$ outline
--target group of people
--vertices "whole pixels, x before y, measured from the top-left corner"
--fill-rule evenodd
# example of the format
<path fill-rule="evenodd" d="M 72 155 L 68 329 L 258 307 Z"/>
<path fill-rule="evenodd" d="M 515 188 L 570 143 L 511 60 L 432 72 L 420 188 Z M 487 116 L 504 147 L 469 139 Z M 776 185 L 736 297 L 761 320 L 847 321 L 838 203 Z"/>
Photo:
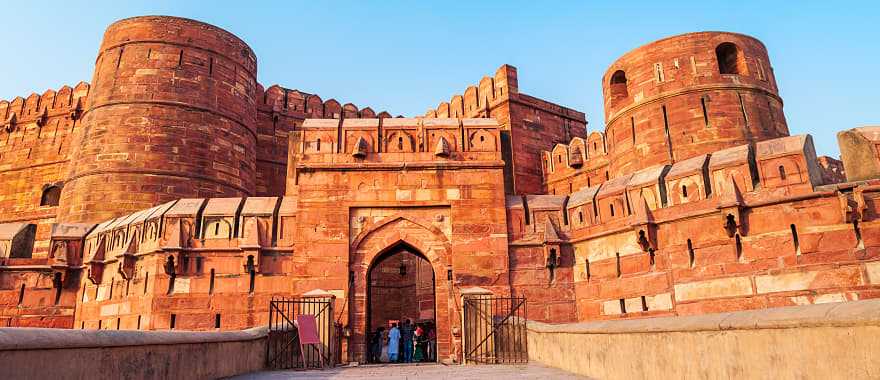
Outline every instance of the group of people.
<path fill-rule="evenodd" d="M 378 327 L 370 337 L 370 362 L 377 363 L 407 363 L 429 361 L 436 361 L 436 331 L 432 322 L 413 324 L 410 319 L 405 319 L 398 328 L 397 323 L 393 323 L 387 333 L 384 327 Z"/>

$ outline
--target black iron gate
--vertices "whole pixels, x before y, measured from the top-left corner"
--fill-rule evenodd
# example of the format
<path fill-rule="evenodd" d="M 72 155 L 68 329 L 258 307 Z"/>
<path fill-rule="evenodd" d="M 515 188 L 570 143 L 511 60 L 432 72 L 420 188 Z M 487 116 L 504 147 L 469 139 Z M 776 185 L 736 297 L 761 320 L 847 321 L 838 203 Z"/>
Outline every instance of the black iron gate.
<path fill-rule="evenodd" d="M 522 297 L 495 297 L 488 295 L 466 296 L 463 301 L 464 311 L 464 347 L 465 361 L 469 363 L 486 364 L 512 364 L 528 362 L 526 319 L 526 299 Z"/>
<path fill-rule="evenodd" d="M 280 369 L 303 368 L 303 361 L 297 328 L 295 322 L 298 315 L 314 315 L 317 323 L 318 333 L 322 343 L 321 353 L 315 347 L 307 347 L 304 359 L 306 366 L 310 368 L 320 367 L 322 360 L 325 366 L 332 366 L 338 363 L 339 357 L 340 340 L 339 327 L 334 323 L 333 302 L 333 297 L 309 298 L 298 298 L 290 299 L 274 296 L 269 305 L 269 326 L 267 346 L 266 367 L 272 369 Z"/>

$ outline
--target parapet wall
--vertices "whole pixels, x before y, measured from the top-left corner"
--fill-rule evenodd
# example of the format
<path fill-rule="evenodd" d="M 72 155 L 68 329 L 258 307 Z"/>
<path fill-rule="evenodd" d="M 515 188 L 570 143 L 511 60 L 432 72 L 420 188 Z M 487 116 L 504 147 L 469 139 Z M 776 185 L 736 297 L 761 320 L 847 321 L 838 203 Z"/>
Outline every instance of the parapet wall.
<path fill-rule="evenodd" d="M 257 142 L 256 163 L 257 167 L 256 196 L 279 196 L 284 194 L 286 177 L 289 134 L 293 131 L 300 129 L 305 119 L 310 118 L 342 119 L 365 118 L 390 118 L 391 114 L 384 111 L 377 113 L 370 107 L 359 108 L 350 102 L 342 105 L 334 99 L 323 101 L 319 95 L 273 85 L 264 91 L 260 85 L 258 93 L 263 95 L 258 97 L 256 117 L 257 125 Z"/>
<path fill-rule="evenodd" d="M 629 318 L 664 315 L 680 315 L 874 298 L 880 288 L 880 276 L 875 275 L 880 251 L 878 224 L 878 180 L 823 185 L 810 136 L 792 136 L 729 148 L 668 165 L 658 165 L 567 193 L 570 182 L 558 182 L 554 187 L 559 195 L 536 195 L 519 198 L 508 197 L 508 223 L 512 252 L 533 248 L 546 265 L 536 267 L 544 284 L 529 284 L 536 290 L 549 283 L 559 297 L 567 297 L 577 304 L 577 320 Z M 567 166 L 580 141 L 567 146 L 558 146 L 547 159 L 558 170 L 574 170 Z M 555 246 L 558 255 L 551 260 L 548 255 Z M 547 305 L 547 297 L 535 297 Z"/>
<path fill-rule="evenodd" d="M 0 354 L 7 361 L 4 365 L 4 377 L 11 379 L 35 379 L 39 378 L 74 379 L 94 377 L 136 379 L 169 379 L 173 378 L 204 379 L 222 378 L 262 370 L 266 365 L 266 328 L 261 328 L 232 332 L 158 332 L 124 331 L 70 330 L 27 328 L 5 329 L 0 327 Z"/>
<path fill-rule="evenodd" d="M 591 378 L 607 379 L 658 378 L 775 378 L 780 379 L 873 378 L 880 377 L 880 363 L 873 357 L 880 346 L 880 299 L 830 304 L 777 308 L 753 311 L 625 321 L 612 321 L 557 325 L 528 322 L 528 347 L 530 360 Z"/>
<path fill-rule="evenodd" d="M 66 179 L 70 148 L 75 134 L 81 130 L 80 119 L 87 103 L 90 87 L 87 83 L 81 82 L 74 87 L 64 86 L 57 90 L 47 90 L 41 95 L 34 93 L 26 98 L 18 97 L 11 101 L 0 101 L 0 185 L 0 223 L 11 223 L 24 222 L 37 224 L 37 241 L 33 252 L 38 256 L 44 256 L 48 250 L 47 242 L 51 224 L 57 211 L 57 194 Z"/>

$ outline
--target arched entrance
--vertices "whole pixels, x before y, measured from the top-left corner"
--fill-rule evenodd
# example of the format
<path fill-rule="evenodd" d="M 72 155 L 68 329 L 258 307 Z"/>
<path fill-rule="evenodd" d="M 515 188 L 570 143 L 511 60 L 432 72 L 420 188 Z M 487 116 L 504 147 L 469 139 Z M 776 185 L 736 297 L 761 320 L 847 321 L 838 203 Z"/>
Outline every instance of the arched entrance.
<path fill-rule="evenodd" d="M 393 323 L 399 326 L 406 320 L 411 322 L 411 329 L 420 326 L 426 331 L 436 328 L 435 274 L 431 264 L 425 256 L 415 248 L 403 241 L 390 247 L 374 259 L 367 272 L 367 315 L 365 336 L 371 337 L 381 326 L 387 332 Z M 423 342 L 421 346 L 421 355 L 417 355 L 414 361 L 436 361 L 436 349 L 431 342 Z M 372 352 L 375 347 L 368 346 L 368 352 Z M 376 351 L 376 357 L 381 356 L 381 351 Z M 375 362 L 375 358 L 371 357 L 368 361 Z"/>
<path fill-rule="evenodd" d="M 433 282 L 434 318 L 436 325 L 436 359 L 443 361 L 455 357 L 459 341 L 452 333 L 454 328 L 458 331 L 460 317 L 450 317 L 454 307 L 451 277 L 451 245 L 443 232 L 427 221 L 400 215 L 393 215 L 370 224 L 354 237 L 350 246 L 350 276 L 351 282 L 349 294 L 349 326 L 351 334 L 348 344 L 348 353 L 350 360 L 364 363 L 368 362 L 369 331 L 375 329 L 373 320 L 369 320 L 371 312 L 369 295 L 372 289 L 370 278 L 372 273 L 382 267 L 381 263 L 389 259 L 394 260 L 402 250 L 426 260 L 431 269 Z M 383 316 L 373 316 L 373 318 L 386 318 Z M 396 271 L 399 276 L 399 263 Z M 413 268 L 408 266 L 407 273 Z"/>

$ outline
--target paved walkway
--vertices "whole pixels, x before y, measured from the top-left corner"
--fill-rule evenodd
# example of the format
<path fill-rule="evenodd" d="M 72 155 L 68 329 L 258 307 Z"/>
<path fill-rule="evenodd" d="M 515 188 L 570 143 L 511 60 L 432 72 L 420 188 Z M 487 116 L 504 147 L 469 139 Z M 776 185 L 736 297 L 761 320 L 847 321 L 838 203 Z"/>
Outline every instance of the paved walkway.
<path fill-rule="evenodd" d="M 565 380 L 586 379 L 557 369 L 532 364 L 524 365 L 487 365 L 447 366 L 439 364 L 410 364 L 408 365 L 367 365 L 356 367 L 342 367 L 322 371 L 318 370 L 304 371 L 267 371 L 248 374 L 232 378 L 242 380 L 321 379 L 348 379 L 397 380 L 437 380 L 441 379 L 460 380 L 482 379 L 499 380 Z"/>

